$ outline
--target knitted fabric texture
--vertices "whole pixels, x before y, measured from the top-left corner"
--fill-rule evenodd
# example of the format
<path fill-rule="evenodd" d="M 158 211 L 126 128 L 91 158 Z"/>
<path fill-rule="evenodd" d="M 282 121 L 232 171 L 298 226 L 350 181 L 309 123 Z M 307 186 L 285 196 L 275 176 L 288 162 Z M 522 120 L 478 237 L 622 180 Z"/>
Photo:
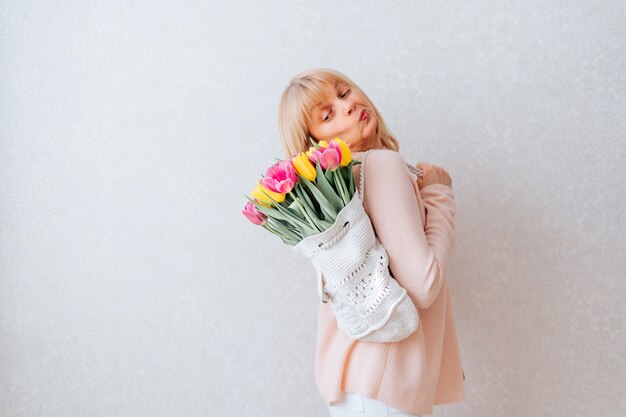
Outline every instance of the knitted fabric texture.
<path fill-rule="evenodd" d="M 404 339 L 416 330 L 419 324 L 419 313 L 406 291 L 392 276 L 389 267 L 388 257 L 384 247 L 376 236 L 369 218 L 363 207 L 362 201 L 364 189 L 364 167 L 367 156 L 366 152 L 361 168 L 359 193 L 355 193 L 350 202 L 339 212 L 335 221 L 331 227 L 322 233 L 305 238 L 293 247 L 295 251 L 309 258 L 315 267 L 318 283 L 318 291 L 323 302 L 329 299 L 337 321 L 337 326 L 351 338 L 372 342 L 395 342 Z"/>

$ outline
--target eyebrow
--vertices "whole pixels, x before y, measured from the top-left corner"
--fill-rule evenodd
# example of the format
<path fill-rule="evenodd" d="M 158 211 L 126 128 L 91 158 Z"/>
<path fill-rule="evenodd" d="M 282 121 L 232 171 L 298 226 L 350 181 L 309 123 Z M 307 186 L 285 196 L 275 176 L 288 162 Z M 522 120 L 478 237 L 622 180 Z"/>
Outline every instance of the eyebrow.
<path fill-rule="evenodd" d="M 314 112 L 319 106 L 323 104 L 323 100 L 322 102 L 317 103 L 313 109 Z M 340 83 L 339 82 L 335 82 L 334 86 L 335 90 Z"/>

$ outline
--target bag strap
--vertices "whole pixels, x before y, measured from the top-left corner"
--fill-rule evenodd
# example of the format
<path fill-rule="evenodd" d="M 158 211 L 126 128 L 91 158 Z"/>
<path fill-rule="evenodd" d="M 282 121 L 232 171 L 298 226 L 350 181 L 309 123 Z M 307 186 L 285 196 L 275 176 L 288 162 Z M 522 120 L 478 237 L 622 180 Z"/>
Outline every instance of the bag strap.
<path fill-rule="evenodd" d="M 364 181 L 365 177 L 364 174 L 365 162 L 368 154 L 371 150 L 371 149 L 366 151 L 363 157 L 363 161 L 361 163 L 360 171 L 359 192 L 362 201 L 364 201 Z"/>

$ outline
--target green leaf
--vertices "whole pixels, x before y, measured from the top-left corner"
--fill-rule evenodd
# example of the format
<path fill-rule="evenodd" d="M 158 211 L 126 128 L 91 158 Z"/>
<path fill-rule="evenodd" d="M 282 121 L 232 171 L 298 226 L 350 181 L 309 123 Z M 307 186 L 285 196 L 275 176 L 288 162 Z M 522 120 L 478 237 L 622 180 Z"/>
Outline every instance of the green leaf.
<path fill-rule="evenodd" d="M 343 180 L 340 170 L 335 170 L 333 173 L 333 179 L 337 190 L 344 206 L 348 204 L 349 202 L 348 196 L 348 192 L 344 183 Z"/>
<path fill-rule="evenodd" d="M 319 220 L 320 225 L 323 229 L 324 231 L 329 229 L 334 223 L 334 220 L 333 222 L 325 220 Z"/>
<path fill-rule="evenodd" d="M 317 234 L 317 231 L 311 228 L 311 227 L 298 217 L 292 216 L 287 209 L 283 207 L 267 193 L 261 189 L 259 190 L 270 199 L 274 204 L 277 210 L 279 211 L 289 218 L 291 221 L 298 229 L 303 231 L 303 236 L 308 235 Z"/>
<path fill-rule="evenodd" d="M 354 196 L 354 182 L 353 165 L 351 161 L 346 167 L 346 174 L 345 178 L 348 190 L 350 196 Z"/>
<path fill-rule="evenodd" d="M 262 205 L 255 200 L 246 195 L 246 198 L 262 213 L 270 217 L 288 221 L 291 219 L 290 218 L 284 215 L 279 211 L 273 208 L 269 208 Z"/>
<path fill-rule="evenodd" d="M 299 202 L 302 206 L 310 219 L 315 225 L 319 232 L 326 230 L 322 228 L 319 222 L 320 221 L 320 217 L 313 207 L 311 207 L 307 201 L 302 195 L 307 194 L 299 187 L 294 187 L 291 191 L 295 192 Z"/>
<path fill-rule="evenodd" d="M 328 169 L 324 171 L 325 177 L 328 182 L 331 183 L 333 182 L 333 174 L 331 170 L 329 169 Z"/>
<path fill-rule="evenodd" d="M 353 159 L 348 166 L 349 170 L 348 171 L 348 179 L 349 177 L 348 186 L 350 191 L 350 195 L 353 196 L 356 192 L 356 181 L 354 171 L 354 166 L 359 165 L 361 162 L 355 159 Z"/>
<path fill-rule="evenodd" d="M 327 179 L 324 171 L 319 163 L 316 163 L 317 179 L 316 183 L 318 184 L 320 190 L 331 204 L 332 204 L 335 211 L 337 214 L 344 206 L 343 201 L 337 194 Z M 327 171 L 332 175 L 329 168 Z"/>
<path fill-rule="evenodd" d="M 338 211 L 336 211 L 331 203 L 327 199 L 321 191 L 312 183 L 305 178 L 301 176 L 299 177 L 302 181 L 308 188 L 311 192 L 318 203 L 323 214 L 334 222 L 336 218 Z"/>
<path fill-rule="evenodd" d="M 301 233 L 303 237 L 304 238 L 308 237 L 313 236 L 320 233 L 318 230 L 314 230 L 307 226 L 296 225 L 296 226 Z"/>
<path fill-rule="evenodd" d="M 287 228 L 283 227 L 283 225 L 279 223 L 274 219 L 268 218 L 267 222 L 272 228 L 279 231 L 282 235 L 291 239 L 299 239 L 302 237 L 295 231 L 291 230 L 291 228 Z"/>
<path fill-rule="evenodd" d="M 290 203 L 288 207 L 284 207 L 285 209 L 290 211 L 292 215 L 293 215 L 304 221 L 306 221 L 306 219 L 299 209 L 296 201 L 292 199 L 291 205 Z"/>
<path fill-rule="evenodd" d="M 304 202 L 302 203 L 306 202 L 311 209 L 315 214 L 315 217 L 319 219 L 321 214 L 317 212 L 316 206 L 311 199 L 306 189 L 300 185 L 296 185 L 293 190 L 296 190 L 297 196 Z"/>

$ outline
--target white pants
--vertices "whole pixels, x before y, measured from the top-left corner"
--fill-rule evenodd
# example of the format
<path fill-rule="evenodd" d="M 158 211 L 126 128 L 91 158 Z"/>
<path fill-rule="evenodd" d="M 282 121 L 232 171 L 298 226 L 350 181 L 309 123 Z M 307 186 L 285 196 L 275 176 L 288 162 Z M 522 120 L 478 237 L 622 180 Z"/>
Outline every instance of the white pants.
<path fill-rule="evenodd" d="M 363 395 L 358 393 L 344 392 L 338 401 L 328 406 L 330 417 L 418 417 L 422 417 L 406 413 L 400 410 L 391 407 L 380 401 Z"/>

